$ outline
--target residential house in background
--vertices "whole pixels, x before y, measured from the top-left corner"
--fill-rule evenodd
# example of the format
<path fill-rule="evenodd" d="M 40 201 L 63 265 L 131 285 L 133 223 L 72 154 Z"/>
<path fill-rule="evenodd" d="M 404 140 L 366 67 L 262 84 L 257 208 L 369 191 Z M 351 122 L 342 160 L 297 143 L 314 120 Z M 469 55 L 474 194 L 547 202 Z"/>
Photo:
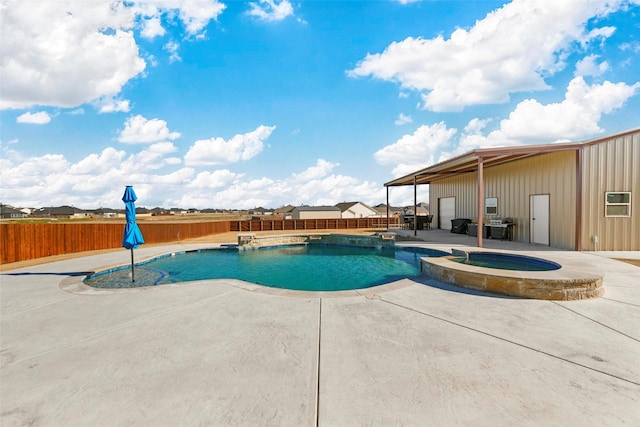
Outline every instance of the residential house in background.
<path fill-rule="evenodd" d="M 361 202 L 343 202 L 336 205 L 341 211 L 341 218 L 360 218 L 377 217 L 378 212 L 372 208 Z"/>
<path fill-rule="evenodd" d="M 274 219 L 293 219 L 292 212 L 295 207 L 292 205 L 287 205 L 282 207 L 281 207 L 274 210 L 273 213 Z"/>
<path fill-rule="evenodd" d="M 374 209 L 377 213 L 378 218 L 379 217 L 386 217 L 387 215 L 387 205 L 385 204 L 379 204 L 374 207 Z M 391 217 L 396 217 L 401 215 L 403 211 L 403 209 L 399 207 L 397 207 L 389 206 L 389 210 L 388 208 L 390 218 Z"/>
<path fill-rule="evenodd" d="M 93 211 L 90 211 L 94 217 L 101 218 L 117 218 L 119 214 L 117 210 L 109 208 L 100 208 Z"/>
<path fill-rule="evenodd" d="M 424 216 L 429 215 L 429 211 L 428 204 L 424 202 L 420 202 L 415 206 L 416 210 L 418 216 Z M 402 209 L 402 211 L 403 215 L 408 216 L 413 216 L 414 214 L 414 207 L 412 204 L 411 206 L 407 206 Z"/>
<path fill-rule="evenodd" d="M 75 207 L 69 206 L 62 206 L 58 207 L 45 207 L 34 210 L 31 215 L 32 217 L 45 218 L 70 219 L 71 218 L 82 218 L 91 217 L 91 213 L 87 211 Z"/>
<path fill-rule="evenodd" d="M 28 214 L 21 210 L 9 205 L 0 204 L 0 218 L 5 219 L 17 219 L 24 218 L 28 217 Z"/>

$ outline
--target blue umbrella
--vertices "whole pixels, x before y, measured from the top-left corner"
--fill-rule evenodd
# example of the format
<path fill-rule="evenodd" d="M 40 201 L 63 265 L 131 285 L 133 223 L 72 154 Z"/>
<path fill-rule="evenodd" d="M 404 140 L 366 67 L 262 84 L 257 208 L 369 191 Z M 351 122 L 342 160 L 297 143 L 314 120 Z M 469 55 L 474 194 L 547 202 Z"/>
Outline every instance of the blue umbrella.
<path fill-rule="evenodd" d="M 139 245 L 145 243 L 141 232 L 136 222 L 136 213 L 135 202 L 137 198 L 132 186 L 127 186 L 122 199 L 125 204 L 126 227 L 125 227 L 122 246 L 127 249 L 131 249 L 132 282 L 135 282 L 134 267 L 134 260 L 133 249 L 139 247 Z"/>

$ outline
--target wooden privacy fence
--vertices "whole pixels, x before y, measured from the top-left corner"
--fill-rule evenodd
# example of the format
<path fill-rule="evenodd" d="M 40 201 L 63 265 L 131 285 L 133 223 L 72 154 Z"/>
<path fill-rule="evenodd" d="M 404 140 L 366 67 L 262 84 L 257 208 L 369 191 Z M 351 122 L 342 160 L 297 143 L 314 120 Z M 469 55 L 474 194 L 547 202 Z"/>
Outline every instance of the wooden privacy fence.
<path fill-rule="evenodd" d="M 375 228 L 386 228 L 387 224 L 387 218 L 370 218 L 346 219 L 305 219 L 295 220 L 291 219 L 283 220 L 270 220 L 266 219 L 260 220 L 246 220 L 230 221 L 230 231 L 237 232 L 276 231 L 290 231 L 309 230 Z M 389 218 L 390 224 L 397 224 L 397 217 Z"/>
<path fill-rule="evenodd" d="M 122 246 L 124 223 L 2 223 L 0 227 L 0 264 L 78 252 L 118 248 Z M 228 232 L 264 231 L 275 230 L 289 231 L 302 230 L 372 228 L 386 228 L 386 218 L 364 218 L 356 219 L 278 220 L 234 221 L 179 223 L 138 223 L 146 244 L 153 244 L 173 242 Z M 395 224 L 398 218 L 390 218 L 390 223 Z"/>
<path fill-rule="evenodd" d="M 8 263 L 56 255 L 87 251 L 118 248 L 122 246 L 124 223 L 62 223 L 58 224 L 46 223 L 38 224 L 6 223 L 0 225 L 0 241 L 1 245 L 0 264 Z M 139 223 L 146 244 L 173 242 L 193 238 L 222 233 L 230 231 L 228 222 L 224 220 L 219 222 L 185 223 Z"/>

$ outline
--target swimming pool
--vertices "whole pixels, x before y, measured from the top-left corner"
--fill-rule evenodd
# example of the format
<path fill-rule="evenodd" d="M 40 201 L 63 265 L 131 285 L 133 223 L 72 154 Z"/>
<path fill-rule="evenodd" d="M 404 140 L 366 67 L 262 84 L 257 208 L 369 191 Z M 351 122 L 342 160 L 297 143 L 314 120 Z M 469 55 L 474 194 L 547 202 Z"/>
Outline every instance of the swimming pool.
<path fill-rule="evenodd" d="M 351 246 L 319 245 L 291 245 L 239 252 L 236 248 L 199 250 L 163 256 L 135 266 L 136 283 L 132 283 L 130 276 L 131 271 L 128 266 L 96 274 L 85 280 L 85 284 L 98 288 L 129 288 L 161 285 L 181 282 L 212 279 L 238 279 L 271 287 L 309 291 L 340 291 L 366 288 L 421 275 L 421 258 L 450 255 L 446 252 L 424 248 L 384 248 L 380 249 Z"/>

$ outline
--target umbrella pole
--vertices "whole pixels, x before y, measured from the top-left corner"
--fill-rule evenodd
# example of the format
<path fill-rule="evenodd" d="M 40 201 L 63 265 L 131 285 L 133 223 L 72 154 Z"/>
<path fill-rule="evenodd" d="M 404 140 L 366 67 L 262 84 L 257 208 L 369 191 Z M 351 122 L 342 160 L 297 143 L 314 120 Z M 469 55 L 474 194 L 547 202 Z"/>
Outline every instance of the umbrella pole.
<path fill-rule="evenodd" d="M 135 282 L 134 265 L 134 257 L 133 248 L 131 248 L 131 262 L 132 282 Z"/>

